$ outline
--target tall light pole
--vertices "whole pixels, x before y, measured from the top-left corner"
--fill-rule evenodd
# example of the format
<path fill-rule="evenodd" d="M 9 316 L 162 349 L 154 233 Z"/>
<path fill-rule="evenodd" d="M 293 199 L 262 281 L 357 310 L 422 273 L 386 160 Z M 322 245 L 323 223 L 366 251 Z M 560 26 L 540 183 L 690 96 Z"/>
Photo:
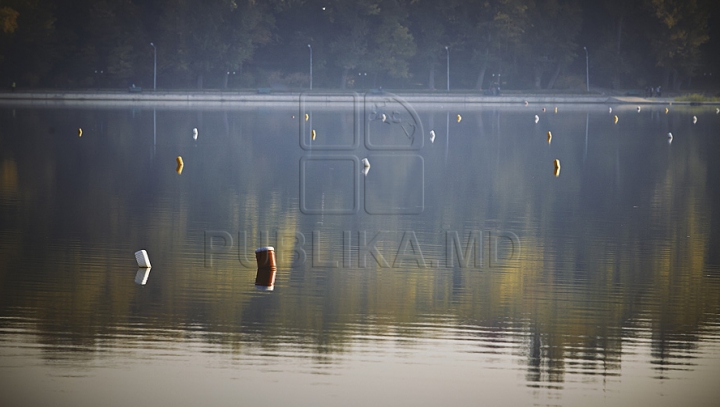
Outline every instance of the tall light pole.
<path fill-rule="evenodd" d="M 586 89 L 588 93 L 590 91 L 589 84 L 589 58 L 587 49 L 584 45 L 583 49 L 585 50 L 586 56 Z"/>
<path fill-rule="evenodd" d="M 446 51 L 447 55 L 447 89 L 448 93 L 450 89 L 450 66 L 449 51 L 449 47 L 447 46 L 445 46 Z"/>
<path fill-rule="evenodd" d="M 312 48 L 310 44 L 308 44 L 308 47 L 310 51 L 310 90 L 312 90 L 313 86 L 313 75 L 312 68 L 313 70 L 312 55 Z"/>
<path fill-rule="evenodd" d="M 153 47 L 154 51 L 154 57 L 153 76 L 153 89 L 155 92 L 156 88 L 156 78 L 157 58 L 157 51 L 156 47 L 152 41 L 150 44 Z"/>

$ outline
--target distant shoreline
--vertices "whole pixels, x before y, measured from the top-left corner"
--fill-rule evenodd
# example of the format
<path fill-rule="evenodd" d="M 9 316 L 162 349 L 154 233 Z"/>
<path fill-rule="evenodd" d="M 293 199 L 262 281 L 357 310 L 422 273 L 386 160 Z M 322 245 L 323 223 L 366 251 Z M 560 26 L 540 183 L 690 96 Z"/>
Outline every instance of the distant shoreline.
<path fill-rule="evenodd" d="M 524 94 L 514 93 L 495 96 L 488 96 L 473 92 L 461 93 L 397 92 L 372 92 L 362 93 L 349 90 L 345 92 L 334 90 L 325 91 L 321 90 L 302 92 L 276 91 L 262 88 L 255 91 L 146 91 L 139 92 L 121 91 L 28 91 L 0 92 L 0 101 L 5 103 L 35 101 L 58 102 L 174 102 L 197 103 L 209 102 L 220 103 L 262 103 L 277 104 L 306 102 L 313 103 L 351 103 L 367 97 L 374 99 L 389 96 L 398 97 L 409 103 L 418 104 L 439 104 L 446 103 L 470 105 L 475 104 L 525 104 L 546 103 L 599 104 L 616 105 L 620 104 L 691 105 L 720 105 L 720 102 L 698 102 L 676 101 L 672 98 L 663 97 L 649 98 L 630 96 L 556 94 Z"/>

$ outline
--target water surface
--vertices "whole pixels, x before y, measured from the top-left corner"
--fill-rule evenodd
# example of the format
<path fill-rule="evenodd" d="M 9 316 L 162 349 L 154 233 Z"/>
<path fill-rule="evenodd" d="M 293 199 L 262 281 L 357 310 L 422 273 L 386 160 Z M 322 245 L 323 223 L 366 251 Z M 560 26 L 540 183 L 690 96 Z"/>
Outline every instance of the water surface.
<path fill-rule="evenodd" d="M 565 405 L 679 405 L 717 405 L 720 400 L 720 178 L 720 116 L 710 107 L 646 106 L 639 112 L 632 106 L 574 105 L 545 105 L 410 106 L 391 96 L 348 98 L 348 103 L 270 106 L 239 104 L 191 105 L 3 105 L 0 109 L 0 405 L 279 405 Z M 254 248 L 270 244 L 277 248 L 279 269 L 274 292 L 256 291 Z M 145 248 L 153 265 L 145 285 L 134 283 L 138 270 L 132 253 Z M 176 156 L 183 156 L 182 174 L 176 172 Z M 372 165 L 363 175 L 363 157 Z"/>

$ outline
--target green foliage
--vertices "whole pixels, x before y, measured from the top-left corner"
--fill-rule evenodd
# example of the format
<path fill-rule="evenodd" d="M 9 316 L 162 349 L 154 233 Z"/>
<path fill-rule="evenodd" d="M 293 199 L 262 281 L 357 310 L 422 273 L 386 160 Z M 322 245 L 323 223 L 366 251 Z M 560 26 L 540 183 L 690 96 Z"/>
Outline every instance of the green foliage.
<path fill-rule="evenodd" d="M 0 7 L 0 26 L 4 34 L 12 33 L 16 30 L 18 26 L 17 21 L 19 14 L 17 11 L 9 7 Z"/>
<path fill-rule="evenodd" d="M 709 16 L 707 3 L 701 0 L 652 0 L 651 8 L 655 15 L 656 19 L 657 30 L 653 30 L 652 43 L 658 66 L 662 67 L 668 70 L 685 74 L 691 74 L 699 62 L 700 54 L 700 46 L 709 40 L 708 29 L 708 20 Z M 675 89 L 680 86 L 676 82 Z"/>
<path fill-rule="evenodd" d="M 228 87 L 229 72 L 237 73 L 231 81 L 233 87 L 259 82 L 263 72 L 282 71 L 283 75 L 308 74 L 308 44 L 312 44 L 315 84 L 344 87 L 350 75 L 364 74 L 357 86 L 393 85 L 434 87 L 435 74 L 445 74 L 446 46 L 449 50 L 453 87 L 487 88 L 501 73 L 504 86 L 546 88 L 556 87 L 564 75 L 580 75 L 584 69 L 584 45 L 590 53 L 591 83 L 597 86 L 637 86 L 642 83 L 667 86 L 671 77 L 676 87 L 699 72 L 716 70 L 706 57 L 713 51 L 710 39 L 711 12 L 720 13 L 717 6 L 711 7 L 709 0 L 603 0 L 597 4 L 573 0 L 484 0 L 479 2 L 419 0 L 205 0 L 11 0 L 0 0 L 0 75 L 18 80 L 20 86 L 103 87 L 125 87 L 130 82 L 147 87 L 152 83 L 153 53 L 151 42 L 157 47 L 158 83 L 160 88 Z"/>
<path fill-rule="evenodd" d="M 692 94 L 687 94 L 674 98 L 675 101 L 696 102 L 720 102 L 720 97 L 707 96 L 703 94 L 694 93 Z"/>

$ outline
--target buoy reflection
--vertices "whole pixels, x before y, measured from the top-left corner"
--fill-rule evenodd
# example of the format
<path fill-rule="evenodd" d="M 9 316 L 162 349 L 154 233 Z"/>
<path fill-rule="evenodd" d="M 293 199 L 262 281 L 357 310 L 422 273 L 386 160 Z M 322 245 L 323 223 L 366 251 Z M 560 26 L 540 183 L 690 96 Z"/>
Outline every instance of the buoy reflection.
<path fill-rule="evenodd" d="M 147 281 L 148 280 L 151 268 L 150 267 L 146 268 L 138 268 L 135 278 L 135 283 L 139 285 L 146 285 Z"/>

